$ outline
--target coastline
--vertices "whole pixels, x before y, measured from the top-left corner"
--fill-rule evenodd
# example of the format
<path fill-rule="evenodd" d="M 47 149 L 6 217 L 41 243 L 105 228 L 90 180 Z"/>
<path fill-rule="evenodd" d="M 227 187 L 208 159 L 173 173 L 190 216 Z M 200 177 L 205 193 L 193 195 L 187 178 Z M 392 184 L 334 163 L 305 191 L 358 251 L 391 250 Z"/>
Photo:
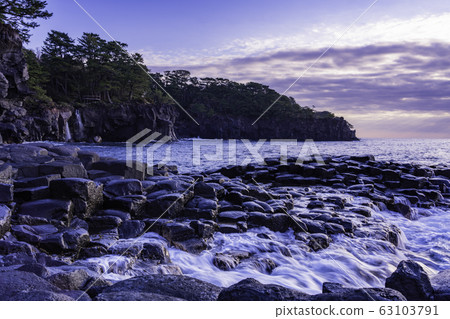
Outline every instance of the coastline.
<path fill-rule="evenodd" d="M 291 158 L 285 166 L 276 159 L 266 159 L 267 165 L 230 166 L 202 174 L 178 174 L 176 167 L 167 165 L 154 170 L 155 175 L 147 176 L 142 172 L 126 166 L 125 161 L 100 158 L 97 154 L 67 146 L 57 146 L 47 143 L 2 146 L 2 149 L 2 202 L 1 245 L 2 281 L 16 284 L 22 290 L 25 281 L 37 284 L 27 294 L 20 294 L 14 290 L 2 296 L 2 300 L 64 300 L 68 299 L 125 300 L 377 300 L 438 300 L 448 297 L 448 291 L 442 288 L 449 283 L 436 284 L 448 271 L 444 271 L 431 279 L 433 289 L 423 269 L 415 263 L 403 263 L 391 278 L 409 276 L 401 269 L 411 268 L 416 277 L 410 279 L 422 283 L 416 295 L 410 295 L 394 280 L 385 288 L 361 289 L 323 283 L 323 294 L 311 295 L 281 286 L 265 285 L 249 279 L 227 287 L 220 287 L 182 275 L 182 270 L 170 261 L 170 250 L 174 248 L 195 255 L 207 250 L 215 234 L 239 234 L 264 226 L 269 232 L 258 237 L 272 243 L 273 250 L 282 247 L 270 233 L 293 231 L 297 248 L 312 253 L 326 250 L 337 234 L 351 238 L 368 237 L 383 241 L 393 249 L 401 243 L 400 229 L 388 223 L 380 223 L 373 219 L 374 209 L 385 209 L 398 213 L 398 218 L 419 219 L 420 208 L 439 207 L 449 210 L 450 167 L 444 166 L 431 168 L 418 165 L 389 163 L 374 160 L 373 156 L 326 157 L 324 166 L 309 161 L 297 166 Z M 230 251 L 216 255 L 213 264 L 224 272 L 244 266 L 257 267 L 268 275 L 279 267 L 279 261 L 262 258 L 253 252 Z M 131 279 L 120 280 L 117 284 L 100 276 L 104 270 L 88 258 L 101 258 L 108 255 L 124 257 L 122 270 L 131 270 L 138 264 L 147 271 Z M 339 194 L 365 198 L 367 202 L 361 204 L 345 201 Z M 147 230 L 154 235 L 130 245 L 133 240 Z M 279 251 L 287 258 L 296 251 Z M 117 264 L 111 268 L 121 271 Z"/>

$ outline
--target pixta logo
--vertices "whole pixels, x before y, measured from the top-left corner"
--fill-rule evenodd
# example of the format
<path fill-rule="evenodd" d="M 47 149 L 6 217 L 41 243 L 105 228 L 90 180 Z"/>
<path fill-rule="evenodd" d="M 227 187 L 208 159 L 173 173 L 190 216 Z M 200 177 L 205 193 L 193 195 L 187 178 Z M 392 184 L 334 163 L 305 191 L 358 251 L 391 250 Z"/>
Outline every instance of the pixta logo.
<path fill-rule="evenodd" d="M 160 167 L 170 161 L 170 147 L 165 148 L 165 155 L 155 163 L 155 151 L 161 148 L 165 144 L 171 140 L 171 138 L 158 132 L 152 132 L 150 129 L 146 128 L 135 135 L 126 141 L 126 163 L 128 167 L 137 169 L 138 171 L 145 172 L 149 175 L 153 175 L 154 166 L 157 165 Z"/>
<path fill-rule="evenodd" d="M 239 165 L 243 166 L 252 163 L 265 165 L 264 156 L 265 150 L 270 150 L 271 158 L 274 158 L 274 152 L 277 153 L 281 164 L 287 164 L 288 157 L 295 159 L 296 164 L 301 164 L 305 161 L 309 162 L 314 161 L 320 164 L 324 163 L 317 147 L 313 140 L 304 140 L 300 150 L 298 141 L 294 139 L 273 139 L 269 140 L 263 139 L 255 141 L 251 141 L 247 139 L 238 140 L 234 139 L 225 140 L 221 139 L 194 139 L 189 146 L 183 145 L 183 157 L 182 162 L 190 166 L 201 166 L 209 163 L 216 162 L 218 166 L 229 165 Z M 146 128 L 126 141 L 126 152 L 127 166 L 145 172 L 149 175 L 153 175 L 155 167 L 159 168 L 163 165 L 173 162 L 172 154 L 171 143 L 167 144 L 172 138 Z"/>

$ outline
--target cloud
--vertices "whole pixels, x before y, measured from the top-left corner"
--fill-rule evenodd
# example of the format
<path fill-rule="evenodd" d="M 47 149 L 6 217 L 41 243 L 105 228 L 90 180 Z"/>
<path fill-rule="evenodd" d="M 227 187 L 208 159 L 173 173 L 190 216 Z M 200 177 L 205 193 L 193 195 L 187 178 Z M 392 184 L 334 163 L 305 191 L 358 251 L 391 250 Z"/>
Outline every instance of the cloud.
<path fill-rule="evenodd" d="M 149 64 L 153 70 L 186 69 L 197 77 L 223 77 L 240 82 L 256 81 L 266 84 L 282 93 L 307 69 L 306 73 L 286 94 L 295 98 L 302 105 L 314 105 L 320 110 L 329 110 L 345 117 L 354 125 L 361 136 L 376 136 L 389 134 L 393 136 L 417 136 L 450 137 L 450 114 L 450 42 L 445 31 L 450 20 L 450 12 L 445 14 L 414 18 L 406 21 L 392 20 L 363 25 L 356 28 L 311 67 L 316 60 L 340 33 L 342 26 L 323 27 L 320 32 L 314 32 L 315 38 L 308 34 L 259 40 L 255 39 L 237 40 L 226 47 L 207 52 L 167 57 L 158 56 L 159 63 Z"/>

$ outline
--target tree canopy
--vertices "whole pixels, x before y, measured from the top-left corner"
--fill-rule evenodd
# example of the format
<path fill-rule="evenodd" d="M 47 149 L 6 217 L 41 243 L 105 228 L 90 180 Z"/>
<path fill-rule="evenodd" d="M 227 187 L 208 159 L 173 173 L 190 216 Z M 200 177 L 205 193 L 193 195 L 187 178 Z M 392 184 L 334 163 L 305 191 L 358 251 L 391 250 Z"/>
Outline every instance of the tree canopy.
<path fill-rule="evenodd" d="M 39 26 L 39 25 L 35 20 L 40 18 L 47 19 L 53 15 L 44 8 L 48 5 L 46 1 L 34 0 L 0 0 L 0 23 L 6 24 L 10 24 L 14 29 L 18 30 L 23 41 L 28 42 L 30 37 L 30 30 Z"/>
<path fill-rule="evenodd" d="M 213 78 L 209 77 L 199 78 L 192 76 L 188 70 L 174 70 L 161 73 L 150 73 L 141 54 L 127 52 L 127 44 L 103 39 L 96 33 L 85 33 L 78 39 L 73 39 L 66 33 L 53 30 L 47 35 L 40 57 L 31 51 L 26 54 L 30 70 L 30 83 L 41 98 L 46 96 L 58 103 L 88 102 L 94 100 L 104 104 L 118 103 L 126 101 L 136 101 L 154 104 L 175 104 L 175 100 L 189 112 L 200 118 L 211 118 L 217 115 L 243 116 L 256 118 L 276 101 L 265 116 L 273 116 L 279 118 L 314 118 L 335 117 L 331 112 L 318 112 L 308 107 L 301 107 L 292 97 L 282 96 L 268 86 L 255 82 L 241 83 L 222 78 Z"/>

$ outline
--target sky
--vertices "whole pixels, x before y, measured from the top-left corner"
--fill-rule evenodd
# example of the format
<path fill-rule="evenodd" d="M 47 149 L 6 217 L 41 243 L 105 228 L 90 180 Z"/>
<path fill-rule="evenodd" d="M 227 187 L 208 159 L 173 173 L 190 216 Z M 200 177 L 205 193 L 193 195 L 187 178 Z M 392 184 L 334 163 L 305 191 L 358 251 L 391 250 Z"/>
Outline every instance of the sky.
<path fill-rule="evenodd" d="M 178 69 L 188 69 L 194 77 L 221 77 L 244 83 L 251 81 L 263 83 L 280 92 L 293 97 L 302 106 L 314 106 L 316 110 L 327 110 L 344 117 L 356 128 L 358 138 L 450 138 L 450 1 L 422 0 L 280 0 L 276 1 L 262 0 L 221 1 L 173 0 L 76 0 L 103 27 L 106 33 L 72 0 L 48 0 L 47 9 L 55 15 L 48 20 L 41 20 L 27 47 L 35 49 L 41 46 L 48 32 L 52 29 L 69 33 L 70 37 L 77 38 L 84 32 L 94 32 L 109 40 L 114 39 L 128 44 L 129 51 L 142 53 L 146 63 L 153 72 Z"/>

